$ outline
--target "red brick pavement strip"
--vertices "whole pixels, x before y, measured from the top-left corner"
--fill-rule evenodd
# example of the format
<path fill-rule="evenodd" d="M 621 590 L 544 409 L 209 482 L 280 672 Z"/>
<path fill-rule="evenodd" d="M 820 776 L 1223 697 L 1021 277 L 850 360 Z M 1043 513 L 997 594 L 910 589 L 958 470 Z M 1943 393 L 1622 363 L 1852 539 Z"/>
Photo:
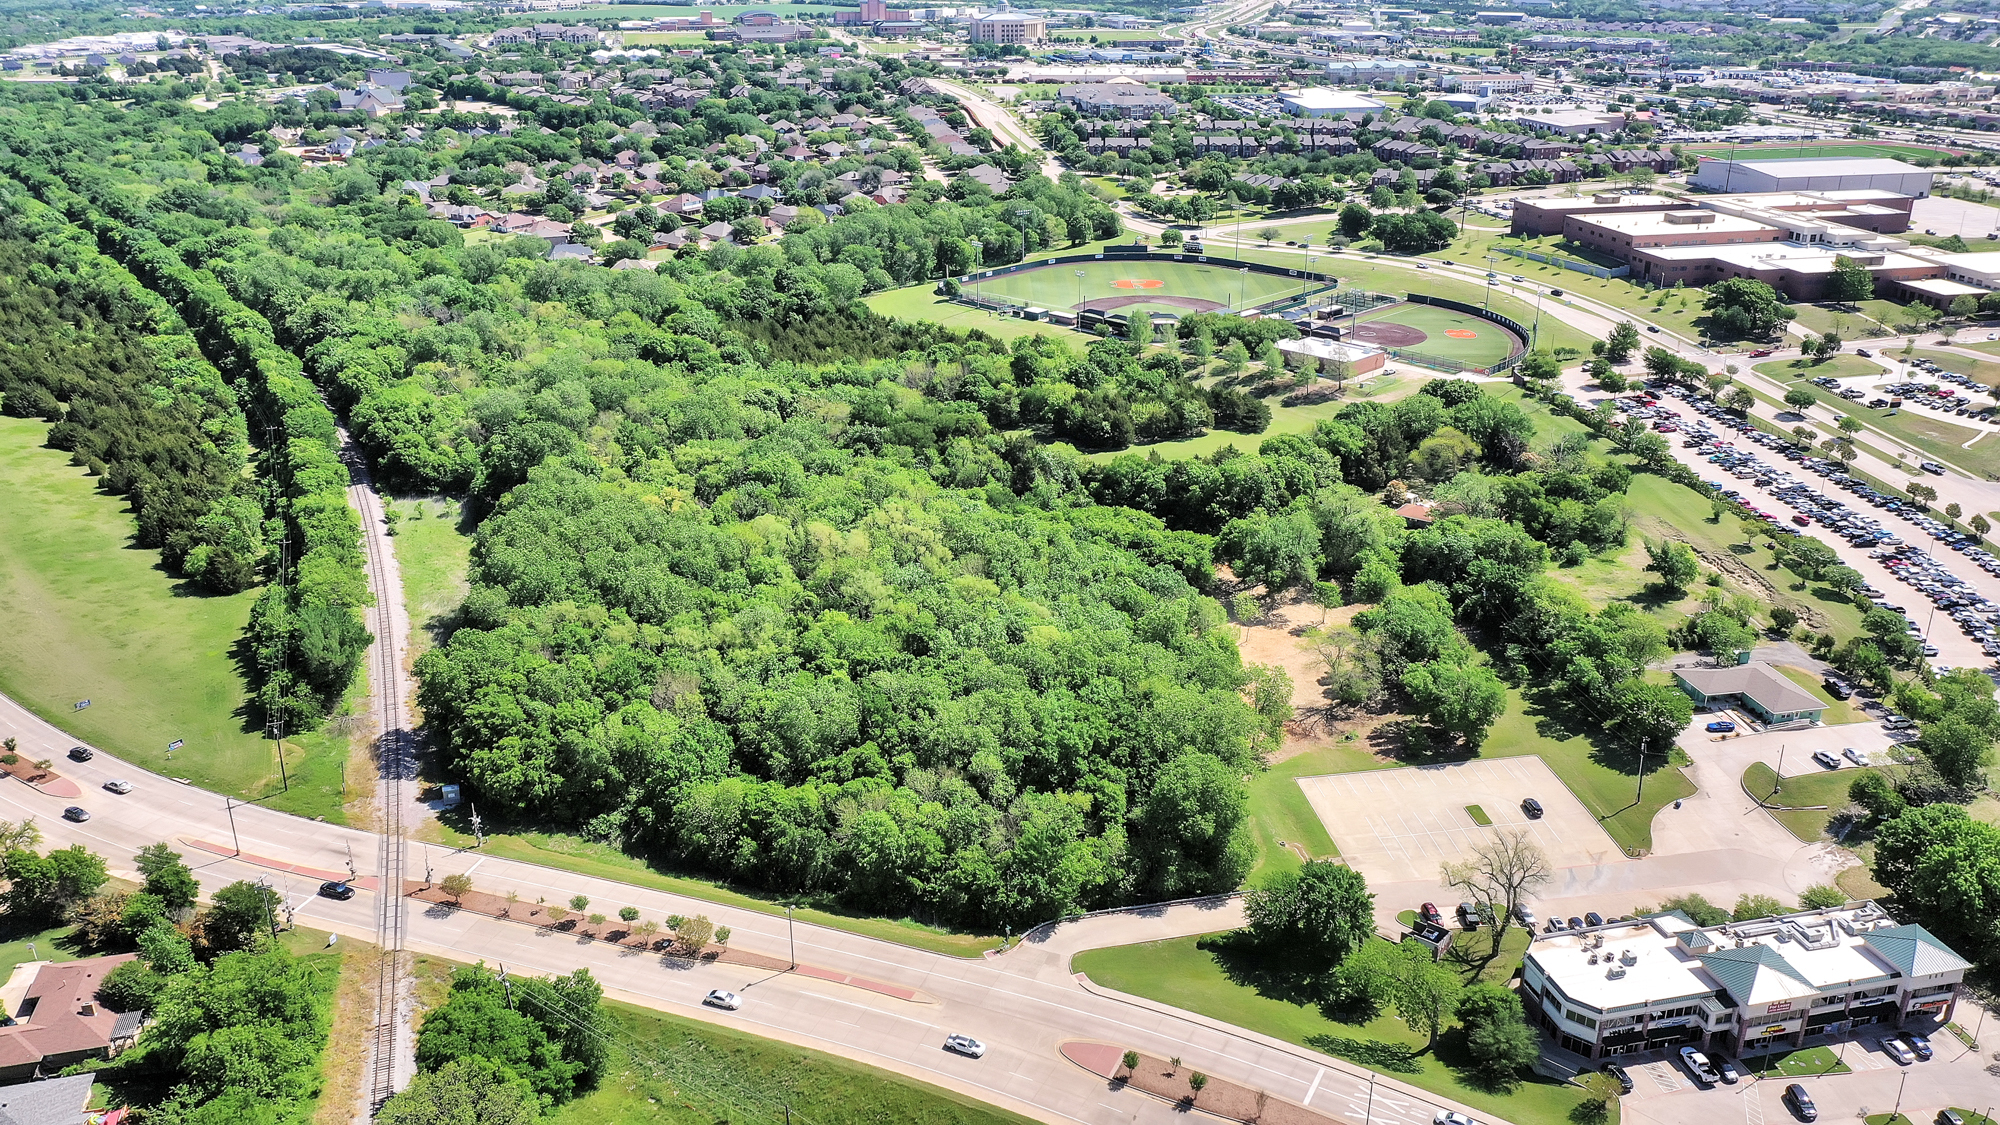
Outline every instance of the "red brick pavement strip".
<path fill-rule="evenodd" d="M 318 869 L 249 853 L 239 853 L 227 846 L 193 838 L 181 838 L 181 842 L 192 848 L 220 856 L 237 859 L 254 865 L 326 881 L 342 881 L 360 889 L 375 890 L 380 886 L 379 879 L 372 876 L 350 878 L 346 872 Z"/>
<path fill-rule="evenodd" d="M 60 798 L 74 798 L 82 796 L 82 790 L 75 782 L 49 771 L 36 769 L 29 763 L 23 762 L 11 767 L 0 765 L 0 769 L 27 785 L 47 795 Z M 18 771 L 29 771 L 26 776 Z"/>
<path fill-rule="evenodd" d="M 671 939 L 655 939 L 651 943 L 632 937 L 631 927 L 636 924 L 609 920 L 594 926 L 585 917 L 571 912 L 559 923 L 548 917 L 545 904 L 509 903 L 501 896 L 473 889 L 455 901 L 434 884 L 428 885 L 419 880 L 405 880 L 404 896 L 477 914 L 608 943 L 635 950 L 646 949 L 667 956 L 689 959 L 684 951 L 675 951 Z M 798 975 L 845 985 L 906 1001 L 919 1001 L 920 994 L 916 990 L 802 963 L 794 970 Z M 701 955 L 701 959 L 781 972 L 792 968 L 786 960 L 724 946 L 710 945 Z"/>
<path fill-rule="evenodd" d="M 1248 1125 L 1342 1125 L 1341 1120 L 1237 1083 L 1211 1077 L 1198 1095 L 1194 1093 L 1188 1079 L 1199 1067 L 1192 1065 L 1174 1066 L 1165 1060 L 1141 1053 L 1139 1066 L 1128 1073 L 1122 1065 L 1124 1049 L 1114 1044 L 1075 1040 L 1063 1043 L 1059 1049 L 1065 1058 L 1112 1083 L 1115 1088 L 1130 1089 Z"/>

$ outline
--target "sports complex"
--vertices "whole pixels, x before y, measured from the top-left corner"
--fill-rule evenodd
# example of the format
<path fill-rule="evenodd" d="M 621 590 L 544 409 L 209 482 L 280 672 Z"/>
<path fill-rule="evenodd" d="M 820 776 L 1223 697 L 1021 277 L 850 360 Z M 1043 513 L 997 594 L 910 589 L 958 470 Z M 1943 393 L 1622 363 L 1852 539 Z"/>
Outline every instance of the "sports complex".
<path fill-rule="evenodd" d="M 1317 326 L 1338 329 L 1343 340 L 1384 349 L 1400 359 L 1450 370 L 1496 368 L 1526 350 L 1526 340 L 1504 319 L 1455 302 L 1448 304 L 1413 294 L 1408 300 L 1342 286 L 1337 277 L 1229 260 L 1157 255 L 1105 255 L 1028 264 L 1022 267 L 984 272 L 961 282 L 963 298 L 981 306 L 1016 309 L 1037 320 L 1044 313 L 1076 315 L 1086 328 L 1099 317 L 1123 321 L 1134 314 L 1163 319 L 1208 312 L 1286 316 L 1310 332 L 1316 327 L 1305 319 L 1318 315 Z"/>

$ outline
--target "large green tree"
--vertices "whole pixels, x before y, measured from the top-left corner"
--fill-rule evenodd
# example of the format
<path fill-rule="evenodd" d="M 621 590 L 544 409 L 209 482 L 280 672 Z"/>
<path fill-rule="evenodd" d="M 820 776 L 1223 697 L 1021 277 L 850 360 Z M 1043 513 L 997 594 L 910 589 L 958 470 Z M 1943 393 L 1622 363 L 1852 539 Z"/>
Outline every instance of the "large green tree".
<path fill-rule="evenodd" d="M 375 1120 L 385 1125 L 532 1125 L 540 1119 L 541 1102 L 529 1084 L 499 1063 L 485 1057 L 473 1056 L 446 1061 L 434 1071 L 420 1071 L 405 1089 L 385 1102 Z"/>
<path fill-rule="evenodd" d="M 1375 897 L 1367 888 L 1363 875 L 1349 866 L 1329 861 L 1309 861 L 1296 870 L 1277 872 L 1246 894 L 1245 907 L 1249 935 L 1256 944 L 1272 955 L 1313 975 L 1331 971 L 1374 934 L 1373 914 Z"/>

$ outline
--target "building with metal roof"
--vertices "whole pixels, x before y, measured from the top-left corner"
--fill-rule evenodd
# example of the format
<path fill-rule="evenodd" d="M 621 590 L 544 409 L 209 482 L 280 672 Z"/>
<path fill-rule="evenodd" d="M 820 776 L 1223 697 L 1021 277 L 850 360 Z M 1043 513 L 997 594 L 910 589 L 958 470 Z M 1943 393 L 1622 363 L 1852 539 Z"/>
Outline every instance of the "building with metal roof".
<path fill-rule="evenodd" d="M 1678 911 L 1534 936 L 1525 957 L 1521 992 L 1533 1016 L 1561 1049 L 1592 1058 L 1688 1045 L 1738 1055 L 1801 1047 L 1809 1036 L 1838 1036 L 1871 1024 L 1931 1030 L 1949 1021 L 1969 962 L 1919 925 L 1898 924 L 1871 902 L 1709 927 L 1698 926 Z"/>
<path fill-rule="evenodd" d="M 1820 720 L 1826 705 L 1762 661 L 1722 668 L 1676 668 L 1674 672 L 1678 685 L 1700 707 L 1742 707 L 1768 723 Z"/>

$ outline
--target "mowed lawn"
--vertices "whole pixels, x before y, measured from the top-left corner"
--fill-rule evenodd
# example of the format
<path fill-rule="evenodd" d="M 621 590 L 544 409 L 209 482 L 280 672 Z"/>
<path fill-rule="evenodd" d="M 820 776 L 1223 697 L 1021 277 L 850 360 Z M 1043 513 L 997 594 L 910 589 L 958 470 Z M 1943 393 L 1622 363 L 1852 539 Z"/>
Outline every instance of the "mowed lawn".
<path fill-rule="evenodd" d="M 1071 309 L 1100 299 L 1152 296 L 1174 296 L 1210 301 L 1229 309 L 1250 308 L 1301 292 L 1297 279 L 1216 265 L 1155 259 L 1131 261 L 1107 260 L 1047 266 L 978 280 L 976 290 L 981 298 L 1002 297 L 1022 304 L 1053 309 Z M 1186 314 L 1196 310 L 1171 305 L 1148 303 L 1107 310 L 1116 314 L 1138 309 Z"/>
<path fill-rule="evenodd" d="M 1771 815 L 1803 842 L 1820 842 L 1834 813 L 1848 805 L 1848 790 L 1861 774 L 1876 772 L 1873 768 L 1847 767 L 1844 758 L 1842 769 L 1787 776 L 1781 781 L 1770 766 L 1760 762 L 1751 764 L 1742 777 L 1743 788 L 1752 796 L 1785 807 L 1785 811 L 1772 810 Z M 1820 770 L 1805 757 L 1811 750 L 1800 750 L 1800 764 Z M 1840 756 L 1840 746 L 1822 747 Z"/>
<path fill-rule="evenodd" d="M 1072 968 L 1101 986 L 1145 997 L 1356 1062 L 1388 1070 L 1396 1079 L 1523 1125 L 1563 1125 L 1585 1097 L 1583 1089 L 1538 1078 L 1523 1082 L 1506 1094 L 1466 1080 L 1463 1030 L 1453 1027 L 1442 1036 L 1436 1052 L 1421 1053 L 1425 1040 L 1392 1015 L 1382 1014 L 1363 1022 L 1342 1022 L 1310 1002 L 1296 1002 L 1289 994 L 1282 966 L 1271 966 L 1234 948 L 1226 934 L 1212 934 L 1085 951 L 1072 958 Z M 1519 963 L 1527 942 L 1527 932 L 1513 926 L 1498 957 L 1477 974 L 1480 979 L 1505 981 Z M 1485 957 L 1490 937 L 1483 930 L 1455 938 L 1452 959 Z M 1204 1062 L 1193 1046 L 1184 1062 L 1198 1070 Z M 1473 965 L 1463 970 L 1471 978 Z"/>
<path fill-rule="evenodd" d="M 68 463 L 68 454 L 43 446 L 48 426 L 40 421 L 0 418 L 0 487 L 8 498 L 0 507 L 0 628 L 6 633 L 6 656 L 0 660 L 0 690 L 73 735 L 127 759 L 226 793 L 260 792 L 278 778 L 275 758 L 255 727 L 245 730 L 246 688 L 232 655 L 249 617 L 255 591 L 224 597 L 200 595 L 164 570 L 157 552 L 134 545 L 135 521 L 125 501 L 96 490 L 96 479 Z M 186 742 L 168 764 L 165 749 L 175 738 Z M 75 712 L 73 702 L 90 699 L 91 707 Z"/>
<path fill-rule="evenodd" d="M 915 1125 L 1029 1125 L 1030 1119 L 961 1094 L 834 1056 L 694 1020 L 609 1001 L 605 1004 L 611 1035 L 607 1073 L 598 1088 L 558 1108 L 542 1119 L 552 1125 L 710 1125 L 716 1121 L 781 1122 L 789 1115 L 802 1123 L 871 1121 Z"/>
<path fill-rule="evenodd" d="M 1436 356 L 1471 366 L 1488 367 L 1503 360 L 1521 345 L 1509 331 L 1494 322 L 1446 308 L 1419 304 L 1399 304 L 1374 314 L 1364 314 L 1358 319 L 1361 325 L 1384 322 L 1408 326 L 1426 334 L 1426 340 L 1408 346 L 1406 350 Z"/>

